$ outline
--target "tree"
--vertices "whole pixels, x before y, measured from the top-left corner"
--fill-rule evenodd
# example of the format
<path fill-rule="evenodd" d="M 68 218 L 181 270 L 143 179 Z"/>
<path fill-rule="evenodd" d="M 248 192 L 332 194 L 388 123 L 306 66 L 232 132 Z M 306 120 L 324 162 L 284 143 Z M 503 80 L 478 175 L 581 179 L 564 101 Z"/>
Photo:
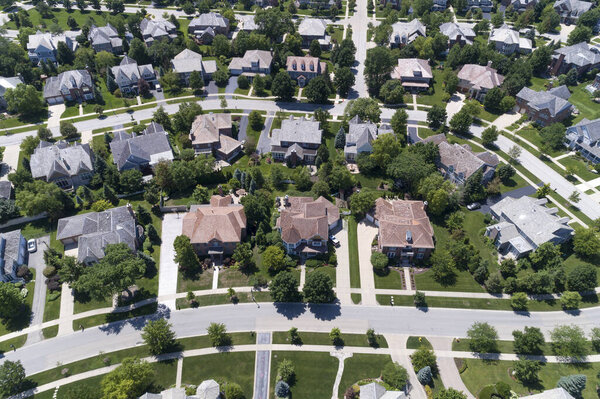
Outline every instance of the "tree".
<path fill-rule="evenodd" d="M 173 72 L 166 72 L 163 76 L 159 78 L 160 82 L 166 92 L 176 93 L 181 90 L 181 82 L 177 74 Z"/>
<path fill-rule="evenodd" d="M 592 28 L 585 26 L 578 26 L 569 34 L 567 43 L 569 46 L 577 44 L 581 42 L 588 42 L 593 35 Z"/>
<path fill-rule="evenodd" d="M 434 399 L 467 399 L 467 396 L 460 391 L 458 391 L 452 388 L 447 388 L 449 389 L 441 389 L 434 397 Z"/>
<path fill-rule="evenodd" d="M 280 380 L 276 383 L 275 390 L 275 394 L 277 398 L 288 398 L 290 393 L 290 388 L 288 383 L 282 380 Z"/>
<path fill-rule="evenodd" d="M 67 193 L 62 190 L 54 183 L 49 183 L 39 180 L 24 183 L 23 188 L 16 193 L 16 204 L 27 216 L 33 216 L 46 211 L 51 220 L 57 220 L 74 207 L 73 202 Z"/>
<path fill-rule="evenodd" d="M 375 99 L 371 98 L 358 98 L 358 99 L 349 101 L 344 111 L 344 116 L 346 120 L 350 120 L 355 116 L 359 116 L 360 119 L 364 121 L 370 121 L 374 123 L 379 123 L 380 121 L 381 110 L 378 103 Z"/>
<path fill-rule="evenodd" d="M 593 291 L 596 285 L 597 277 L 597 271 L 595 266 L 587 264 L 581 264 L 576 266 L 570 270 L 567 276 L 567 286 L 569 290 L 574 291 L 580 292 L 589 291 Z"/>
<path fill-rule="evenodd" d="M 292 361 L 287 359 L 283 359 L 277 366 L 277 375 L 278 379 L 283 381 L 289 384 L 293 384 L 295 380 L 295 369 Z"/>
<path fill-rule="evenodd" d="M 175 239 L 174 243 L 175 255 L 174 261 L 178 264 L 180 269 L 186 271 L 191 271 L 195 270 L 199 267 L 200 263 L 198 258 L 194 250 L 189 237 L 185 235 L 178 235 Z"/>
<path fill-rule="evenodd" d="M 473 121 L 471 114 L 465 111 L 461 110 L 452 117 L 449 123 L 450 129 L 455 133 L 459 135 L 465 135 L 469 134 L 469 130 L 471 125 Z"/>
<path fill-rule="evenodd" d="M 227 333 L 227 329 L 224 323 L 219 323 L 211 322 L 207 329 L 207 333 L 213 347 L 228 346 L 231 344 L 231 336 Z"/>
<path fill-rule="evenodd" d="M 244 270 L 248 268 L 253 265 L 253 254 L 251 246 L 249 242 L 244 242 L 237 245 L 233 252 L 232 257 L 237 263 L 240 269 Z"/>
<path fill-rule="evenodd" d="M 443 125 L 444 125 L 447 117 L 447 114 L 445 108 L 439 105 L 434 105 L 427 111 L 427 121 L 431 129 L 436 130 Z"/>
<path fill-rule="evenodd" d="M 26 156 L 29 157 L 34 153 L 35 149 L 39 146 L 40 140 L 38 137 L 34 136 L 28 136 L 23 139 L 23 140 L 20 145 L 20 150 L 23 151 Z"/>
<path fill-rule="evenodd" d="M 312 78 L 304 89 L 303 93 L 307 98 L 309 102 L 319 104 L 324 104 L 328 103 L 328 97 L 330 93 L 329 85 L 328 84 L 323 76 L 319 76 Z"/>
<path fill-rule="evenodd" d="M 388 265 L 389 259 L 386 255 L 380 252 L 373 252 L 370 257 L 371 263 L 373 267 L 376 271 L 382 271 L 386 269 Z"/>
<path fill-rule="evenodd" d="M 428 349 L 424 347 L 421 347 L 414 352 L 410 357 L 413 367 L 416 372 L 426 367 L 430 367 L 431 371 L 436 374 L 437 370 L 437 359 L 433 351 Z"/>
<path fill-rule="evenodd" d="M 143 176 L 141 171 L 137 169 L 131 169 L 121 172 L 119 180 L 120 186 L 122 191 L 126 193 L 134 193 L 138 192 L 142 190 L 143 181 L 142 180 Z"/>
<path fill-rule="evenodd" d="M 385 168 L 401 151 L 401 144 L 395 135 L 385 134 L 380 136 L 372 142 L 372 153 L 371 157 L 380 168 Z"/>
<path fill-rule="evenodd" d="M 491 112 L 500 112 L 500 104 L 504 96 L 503 89 L 496 87 L 489 90 L 486 94 L 484 100 L 484 105 L 485 109 Z"/>
<path fill-rule="evenodd" d="M 6 283 L 2 282 L 0 285 L 0 306 L 3 306 L 0 310 L 0 318 L 7 320 L 17 316 L 21 310 L 25 302 L 23 297 L 20 292 L 19 288 L 15 285 L 11 283 Z"/>
<path fill-rule="evenodd" d="M 470 340 L 469 345 L 470 349 L 474 352 L 485 353 L 492 353 L 497 352 L 497 345 L 498 335 L 496 329 L 487 323 L 483 322 L 474 322 L 467 332 L 467 335 Z"/>
<path fill-rule="evenodd" d="M 351 88 L 355 82 L 355 77 L 350 67 L 341 67 L 336 70 L 335 75 L 333 82 L 334 86 L 341 97 L 347 97 Z"/>
<path fill-rule="evenodd" d="M 389 79 L 390 73 L 398 61 L 393 57 L 390 49 L 382 46 L 378 46 L 367 51 L 367 56 L 365 62 L 365 66 L 364 73 L 369 92 L 373 96 L 378 96 L 380 89 L 387 80 Z"/>
<path fill-rule="evenodd" d="M 65 121 L 61 121 L 60 124 L 60 132 L 63 137 L 68 140 L 76 138 L 80 135 L 77 129 L 72 123 Z"/>
<path fill-rule="evenodd" d="M 251 128 L 256 131 L 260 131 L 263 127 L 263 119 L 261 115 L 258 111 L 254 110 L 252 111 L 251 111 L 248 118 Z"/>
<path fill-rule="evenodd" d="M 155 356 L 166 352 L 175 346 L 175 333 L 172 329 L 172 325 L 163 318 L 156 320 L 149 320 L 143 329 L 141 336 L 148 347 L 151 354 Z"/>
<path fill-rule="evenodd" d="M 482 133 L 481 140 L 482 138 L 482 144 L 487 147 L 488 147 L 492 146 L 497 139 L 499 134 L 498 130 L 497 130 L 496 126 L 492 125 L 484 130 Z"/>
<path fill-rule="evenodd" d="M 571 396 L 579 398 L 586 386 L 587 378 L 585 375 L 581 374 L 574 374 L 576 375 L 562 376 L 557 383 L 557 387 L 565 389 Z"/>
<path fill-rule="evenodd" d="M 511 299 L 511 307 L 515 310 L 526 310 L 528 305 L 528 298 L 526 293 L 522 292 L 516 292 L 512 294 Z"/>
<path fill-rule="evenodd" d="M 562 263 L 560 247 L 551 242 L 546 242 L 539 246 L 535 251 L 531 253 L 529 259 L 533 268 L 537 270 L 542 269 L 547 269 L 552 268 L 558 266 Z"/>
<path fill-rule="evenodd" d="M 521 154 L 522 150 L 519 146 L 515 144 L 508 150 L 507 154 L 513 162 L 518 162 L 518 160 Z"/>
<path fill-rule="evenodd" d="M 278 246 L 269 246 L 263 253 L 263 259 L 262 257 L 263 265 L 272 271 L 279 271 L 285 269 L 286 266 L 285 255 L 284 251 Z"/>
<path fill-rule="evenodd" d="M 394 79 L 390 79 L 383 84 L 380 90 L 379 94 L 379 98 L 386 104 L 399 104 L 403 103 L 404 89 L 400 80 Z"/>
<path fill-rule="evenodd" d="M 129 398 L 138 397 L 145 392 L 152 382 L 155 373 L 153 367 L 148 362 L 132 358 L 127 358 L 122 361 L 120 366 L 110 372 L 102 379 L 101 384 L 104 399 L 115 398 Z"/>
<path fill-rule="evenodd" d="M 198 71 L 192 71 L 189 78 L 189 86 L 195 91 L 200 91 L 203 89 L 204 85 L 204 81 L 203 81 L 202 77 Z"/>
<path fill-rule="evenodd" d="M 417 378 L 419 382 L 423 385 L 429 385 L 431 382 L 433 378 L 432 372 L 430 367 L 428 366 L 427 366 L 417 371 Z"/>
<path fill-rule="evenodd" d="M 375 195 L 369 191 L 364 190 L 354 193 L 350 198 L 350 209 L 353 215 L 359 218 L 363 216 L 374 207 L 375 203 Z"/>
<path fill-rule="evenodd" d="M 140 65 L 149 63 L 150 59 L 147 50 L 147 48 L 142 40 L 136 37 L 134 37 L 130 43 L 129 46 L 128 56 L 134 60 Z"/>
<path fill-rule="evenodd" d="M 389 385 L 393 388 L 399 390 L 403 390 L 406 385 L 408 381 L 408 374 L 405 368 L 395 362 L 390 361 L 383 368 L 381 377 L 384 382 Z"/>
<path fill-rule="evenodd" d="M 551 191 L 551 188 L 550 183 L 545 183 L 547 184 L 544 184 L 537 189 L 535 194 L 537 198 L 542 198 L 548 196 L 548 195 Z"/>
<path fill-rule="evenodd" d="M 310 44 L 309 47 L 309 51 L 310 55 L 317 58 L 320 57 L 321 53 L 321 47 L 318 41 L 319 40 L 313 39 Z"/>
<path fill-rule="evenodd" d="M 336 327 L 333 327 L 329 334 L 329 337 L 331 341 L 334 346 L 342 346 L 343 342 L 340 329 Z"/>
<path fill-rule="evenodd" d="M 593 258 L 600 255 L 600 238 L 597 231 L 594 229 L 577 228 L 575 232 L 573 239 L 573 248 L 576 254 L 584 258 Z"/>
<path fill-rule="evenodd" d="M 511 179 L 516 173 L 516 171 L 511 165 L 507 164 L 501 164 L 496 170 L 496 174 L 504 184 L 508 183 Z"/>
<path fill-rule="evenodd" d="M 280 11 L 278 7 L 274 7 L 266 9 L 257 9 L 254 20 L 256 25 L 258 26 L 258 32 L 265 35 L 273 41 L 277 41 L 280 37 L 289 32 L 293 32 L 294 28 L 291 14 L 288 12 Z"/>
<path fill-rule="evenodd" d="M 16 205 L 14 200 L 4 198 L 0 198 L 0 223 L 4 223 L 9 220 L 15 217 L 19 217 L 19 209 Z"/>
<path fill-rule="evenodd" d="M 569 291 L 564 291 L 560 298 L 560 302 L 563 309 L 567 310 L 571 310 L 578 309 L 580 305 L 582 299 L 581 295 L 577 292 Z"/>
<path fill-rule="evenodd" d="M 0 366 L 0 395 L 3 397 L 8 397 L 21 392 L 26 375 L 25 370 L 20 360 L 15 361 L 5 360 Z"/>
<path fill-rule="evenodd" d="M 73 51 L 67 46 L 66 42 L 60 41 L 62 42 L 58 42 L 57 48 L 56 59 L 57 62 L 62 65 L 68 65 L 73 64 L 74 58 L 75 60 L 75 55 Z"/>
<path fill-rule="evenodd" d="M 538 373 L 541 369 L 541 362 L 525 359 L 520 359 L 513 363 L 513 369 L 515 378 L 523 383 L 528 384 L 532 384 L 538 381 Z"/>
<path fill-rule="evenodd" d="M 425 293 L 424 293 L 420 291 L 416 291 L 413 297 L 413 301 L 416 307 L 425 307 L 427 306 Z"/>
<path fill-rule="evenodd" d="M 346 141 L 346 134 L 343 128 L 344 127 L 340 127 L 335 137 L 335 143 L 334 141 L 335 148 L 339 149 L 343 149 L 345 147 Z"/>
<path fill-rule="evenodd" d="M 544 335 L 539 328 L 526 326 L 523 331 L 518 330 L 514 330 L 512 334 L 514 338 L 514 348 L 516 353 L 521 354 L 533 355 L 542 353 L 542 349 L 545 343 Z"/>
<path fill-rule="evenodd" d="M 435 250 L 431 257 L 431 262 L 432 266 L 431 269 L 435 280 L 443 284 L 449 284 L 453 283 L 456 275 L 456 271 L 454 259 L 450 255 L 449 251 L 439 248 Z"/>
<path fill-rule="evenodd" d="M 330 277 L 322 271 L 317 270 L 307 275 L 305 284 L 303 288 L 303 292 L 305 300 L 310 303 L 331 303 L 335 298 L 335 294 L 333 290 L 333 283 Z"/>
<path fill-rule="evenodd" d="M 539 133 L 543 143 L 543 148 L 550 150 L 558 150 L 564 147 L 564 142 L 565 136 L 564 125 L 559 123 L 555 123 L 551 125 L 543 128 Z"/>
<path fill-rule="evenodd" d="M 562 357 L 585 358 L 589 353 L 588 344 L 583 329 L 576 325 L 565 325 L 561 326 L 558 326 L 552 330 L 550 334 L 553 353 L 557 356 Z"/>
<path fill-rule="evenodd" d="M 9 88 L 7 89 L 4 95 L 8 110 L 12 112 L 16 112 L 25 116 L 34 115 L 42 111 L 44 104 L 42 100 L 34 86 L 22 84 L 18 84 L 15 89 Z"/>
<path fill-rule="evenodd" d="M 299 298 L 298 287 L 299 283 L 296 277 L 292 274 L 286 271 L 276 274 L 269 285 L 269 292 L 274 302 L 296 302 Z"/>
<path fill-rule="evenodd" d="M 595 350 L 597 353 L 600 348 L 600 328 L 596 327 L 595 327 L 591 329 L 590 336 L 590 341 L 594 350 Z"/>
<path fill-rule="evenodd" d="M 284 101 L 288 102 L 292 100 L 295 90 L 294 86 L 294 82 L 291 78 L 287 72 L 281 71 L 275 77 L 272 82 L 271 87 L 272 94 L 277 97 L 278 101 Z"/>
<path fill-rule="evenodd" d="M 396 110 L 394 114 L 391 119 L 390 124 L 395 135 L 400 138 L 405 142 L 406 141 L 407 129 L 408 114 L 404 109 L 400 108 L 401 109 Z"/>
<path fill-rule="evenodd" d="M 463 202 L 468 203 L 484 200 L 486 196 L 486 192 L 483 183 L 483 173 L 481 169 L 479 170 L 467 178 L 464 186 L 463 195 Z"/>

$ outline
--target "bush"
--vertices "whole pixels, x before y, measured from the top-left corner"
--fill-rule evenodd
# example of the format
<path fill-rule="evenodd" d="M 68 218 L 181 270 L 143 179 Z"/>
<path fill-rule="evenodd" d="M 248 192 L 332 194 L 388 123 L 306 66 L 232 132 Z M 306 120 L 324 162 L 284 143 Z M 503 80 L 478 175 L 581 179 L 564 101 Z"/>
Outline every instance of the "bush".
<path fill-rule="evenodd" d="M 23 278 L 29 275 L 30 273 L 29 269 L 27 266 L 23 265 L 17 269 L 17 274 L 16 272 L 17 277 Z"/>
<path fill-rule="evenodd" d="M 393 362 L 388 362 L 382 371 L 382 379 L 385 383 L 389 385 L 395 389 L 401 390 L 405 387 L 408 380 L 408 377 L 406 369 L 397 363 Z"/>
<path fill-rule="evenodd" d="M 376 270 L 383 271 L 388 265 L 389 260 L 387 256 L 384 254 L 380 252 L 373 252 L 370 259 L 373 267 Z"/>
<path fill-rule="evenodd" d="M 56 268 L 52 266 L 46 266 L 43 271 L 43 275 L 48 278 L 54 276 L 56 273 Z"/>
<path fill-rule="evenodd" d="M 289 385 L 285 382 L 281 380 L 277 382 L 275 389 L 275 393 L 278 398 L 286 398 L 288 397 L 290 392 Z M 227 398 L 229 398 L 228 395 Z"/>
<path fill-rule="evenodd" d="M 510 399 L 511 395 L 511 393 L 510 386 L 506 383 L 502 381 L 501 381 L 496 384 L 496 392 L 504 399 Z"/>
<path fill-rule="evenodd" d="M 428 385 L 432 380 L 432 372 L 430 367 L 429 366 L 425 366 L 417 372 L 417 378 L 422 385 Z"/>
<path fill-rule="evenodd" d="M 324 265 L 324 261 L 315 259 L 307 259 L 305 263 L 306 266 L 316 268 L 321 267 Z"/>

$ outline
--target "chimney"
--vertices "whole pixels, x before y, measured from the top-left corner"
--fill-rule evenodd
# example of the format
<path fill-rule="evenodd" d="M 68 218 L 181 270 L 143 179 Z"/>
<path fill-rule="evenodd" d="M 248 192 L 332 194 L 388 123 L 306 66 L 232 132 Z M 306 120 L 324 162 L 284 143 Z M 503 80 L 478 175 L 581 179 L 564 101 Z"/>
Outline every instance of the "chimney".
<path fill-rule="evenodd" d="M 550 70 L 551 75 L 555 75 L 556 76 L 564 60 L 565 56 L 565 54 L 560 54 L 558 60 L 552 60 L 556 62 L 552 62 L 551 65 L 551 72 Z"/>
<path fill-rule="evenodd" d="M 218 185 L 218 191 L 220 196 L 223 196 L 223 190 L 221 185 Z"/>

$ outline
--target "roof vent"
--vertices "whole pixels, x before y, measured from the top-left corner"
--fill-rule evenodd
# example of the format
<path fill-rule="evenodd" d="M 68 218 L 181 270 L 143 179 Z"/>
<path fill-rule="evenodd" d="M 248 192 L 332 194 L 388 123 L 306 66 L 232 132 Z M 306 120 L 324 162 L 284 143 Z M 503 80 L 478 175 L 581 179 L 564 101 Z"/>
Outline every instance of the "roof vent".
<path fill-rule="evenodd" d="M 412 243 L 412 232 L 409 230 L 407 230 L 406 233 L 406 240 L 408 243 Z"/>

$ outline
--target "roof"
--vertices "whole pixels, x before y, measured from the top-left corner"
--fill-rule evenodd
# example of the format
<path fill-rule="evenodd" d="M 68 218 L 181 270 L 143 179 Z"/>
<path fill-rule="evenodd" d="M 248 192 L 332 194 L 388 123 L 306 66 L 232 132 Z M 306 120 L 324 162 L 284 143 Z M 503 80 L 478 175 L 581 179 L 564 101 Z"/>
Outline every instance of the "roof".
<path fill-rule="evenodd" d="M 197 387 L 195 395 L 190 396 L 186 395 L 186 390 L 183 388 L 172 388 L 165 390 L 158 394 L 154 393 L 146 393 L 138 399 L 218 399 L 220 396 L 220 388 L 218 383 L 213 380 L 205 380 Z"/>
<path fill-rule="evenodd" d="M 84 87 L 94 88 L 91 74 L 86 70 L 70 70 L 61 73 L 56 76 L 49 77 L 46 81 L 43 91 L 44 98 L 61 96 L 62 91 L 68 93 L 70 89 L 81 89 Z"/>
<path fill-rule="evenodd" d="M 474 87 L 477 89 L 483 88 L 488 90 L 501 85 L 505 77 L 497 73 L 497 71 L 489 66 L 483 66 L 475 64 L 465 64 L 458 73 L 458 78 L 469 82 Z"/>
<path fill-rule="evenodd" d="M 276 223 L 281 232 L 282 240 L 287 243 L 296 243 L 302 240 L 309 240 L 315 237 L 326 240 L 329 234 L 329 226 L 335 225 L 339 220 L 340 216 L 339 209 L 331 202 L 321 196 L 315 200 L 311 197 L 288 197 L 284 210 L 282 210 Z"/>
<path fill-rule="evenodd" d="M 499 163 L 498 158 L 493 154 L 485 152 L 478 155 L 472 152 L 470 145 L 450 144 L 444 140 L 438 144 L 440 158 L 439 162 L 447 168 L 453 168 L 453 174 L 463 174 L 465 181 L 473 174 L 487 165 L 494 167 Z M 485 161 L 494 161 L 491 164 Z"/>
<path fill-rule="evenodd" d="M 229 65 L 229 70 L 240 70 L 244 68 L 252 68 L 252 63 L 258 63 L 258 69 L 266 69 L 271 67 L 273 57 L 270 51 L 258 50 L 247 50 L 243 57 L 233 57 Z"/>
<path fill-rule="evenodd" d="M 600 55 L 598 50 L 596 47 L 592 46 L 585 42 L 582 42 L 571 46 L 564 47 L 554 50 L 553 58 L 558 58 L 562 55 L 565 55 L 563 62 L 581 67 L 600 63 Z"/>
<path fill-rule="evenodd" d="M 577 134 L 577 136 L 585 137 L 590 143 L 597 143 L 600 139 L 600 118 L 593 120 L 589 120 L 585 118 L 572 127 L 568 128 L 568 134 L 573 132 Z"/>
<path fill-rule="evenodd" d="M 74 38 L 80 33 L 71 31 L 65 32 L 60 34 L 44 33 L 38 30 L 35 35 L 29 35 L 28 39 L 27 50 L 34 53 L 39 48 L 46 49 L 46 51 L 56 52 L 59 42 L 64 42 L 74 52 L 78 47 L 78 43 Z"/>
<path fill-rule="evenodd" d="M 123 133 L 118 134 L 110 143 L 110 148 L 113 155 L 113 161 L 120 170 L 147 164 L 153 165 L 162 160 L 173 160 L 173 153 L 168 139 L 167 134 L 162 125 L 152 121 L 149 126 L 143 131 L 139 135 Z"/>
<path fill-rule="evenodd" d="M 9 181 L 0 181 L 0 198 L 6 199 L 10 199 L 12 192 L 12 183 Z"/>
<path fill-rule="evenodd" d="M 93 46 L 98 45 L 110 43 L 109 44 L 114 47 L 118 47 L 122 46 L 122 40 L 123 39 L 119 38 L 117 30 L 108 22 L 107 25 L 103 27 L 97 27 L 94 25 L 91 26 L 89 31 L 88 38 L 92 45 Z"/>
<path fill-rule="evenodd" d="M 489 39 L 490 42 L 496 42 L 503 43 L 507 45 L 512 45 L 517 44 L 519 49 L 532 49 L 532 44 L 531 39 L 521 38 L 518 31 L 511 28 L 508 25 L 504 24 L 500 27 L 492 30 Z"/>
<path fill-rule="evenodd" d="M 569 218 L 560 218 L 556 216 L 557 208 L 548 208 L 543 205 L 547 203 L 546 198 L 538 199 L 524 196 L 519 198 L 506 197 L 497 203 L 491 206 L 492 212 L 500 217 L 501 221 L 507 222 L 513 224 L 519 232 L 519 234 L 537 246 L 557 238 L 562 237 L 574 230 L 567 223 Z"/>
<path fill-rule="evenodd" d="M 473 44 L 473 40 L 476 35 L 472 28 L 471 24 L 448 22 L 440 25 L 439 29 L 442 34 L 448 37 L 449 41 L 464 41 L 468 44 Z"/>
<path fill-rule="evenodd" d="M 545 91 L 535 91 L 526 87 L 522 88 L 517 94 L 516 98 L 524 101 L 533 109 L 538 111 L 547 110 L 553 118 L 554 117 L 566 109 L 571 108 L 572 104 L 567 100 L 571 95 L 567 87 L 564 85 Z"/>
<path fill-rule="evenodd" d="M 321 74 L 325 72 L 326 68 L 325 62 L 320 62 L 318 58 L 307 55 L 305 56 L 288 56 L 286 62 L 286 68 L 288 72 L 301 72 L 303 71 Z"/>
<path fill-rule="evenodd" d="M 260 27 L 256 24 L 255 20 L 255 16 L 253 14 L 251 15 L 241 15 L 241 14 L 236 16 L 236 17 L 238 21 L 238 27 L 240 27 L 240 30 L 247 31 L 253 31 L 258 29 Z"/>
<path fill-rule="evenodd" d="M 574 399 L 574 397 L 567 392 L 564 388 L 554 388 L 537 394 L 521 397 L 521 399 Z"/>
<path fill-rule="evenodd" d="M 78 238 L 78 259 L 82 262 L 89 258 L 101 259 L 104 255 L 104 249 L 108 244 L 125 243 L 133 252 L 136 248 L 137 233 L 136 226 L 136 221 L 130 205 L 112 208 L 102 212 L 92 212 L 65 218 L 59 219 L 57 229 L 57 234 L 56 238 L 60 240 L 74 238 Z"/>
<path fill-rule="evenodd" d="M 21 77 L 20 76 L 14 77 L 4 77 L 0 76 L 0 97 L 3 97 L 7 89 L 14 89 L 19 84 L 24 83 Z"/>
<path fill-rule="evenodd" d="M 418 248 L 434 248 L 433 235 L 434 233 L 428 217 L 425 211 L 424 201 L 388 200 L 379 197 L 375 203 L 375 218 L 379 223 L 379 243 L 385 247 L 403 247 L 410 246 Z"/>
<path fill-rule="evenodd" d="M 15 266 L 19 266 L 25 264 L 26 254 L 26 241 L 22 235 L 20 230 L 15 230 L 0 234 L 0 273 L 7 275 L 12 274 Z"/>
<path fill-rule="evenodd" d="M 161 18 L 157 18 L 153 19 L 143 18 L 140 23 L 140 30 L 143 37 L 146 42 L 151 41 L 162 38 L 166 36 L 173 38 L 176 37 L 176 26 L 169 21 Z"/>
<path fill-rule="evenodd" d="M 274 129 L 272 133 L 271 144 L 274 146 L 282 146 L 282 142 L 320 145 L 322 141 L 322 131 L 320 128 L 318 121 L 308 120 L 302 117 L 295 119 L 291 115 L 290 118 L 282 121 L 280 129 Z"/>
<path fill-rule="evenodd" d="M 225 129 L 232 129 L 232 123 L 231 114 L 221 113 L 211 113 L 198 115 L 192 124 L 190 132 L 190 138 L 193 144 L 210 144 L 218 142 L 221 131 Z"/>
<path fill-rule="evenodd" d="M 345 153 L 358 153 L 360 149 L 369 144 L 377 138 L 378 132 L 377 125 L 371 122 L 363 122 L 358 115 L 349 121 L 348 127 L 349 127 L 348 133 L 346 136 L 346 142 L 344 150 Z"/>
<path fill-rule="evenodd" d="M 402 43 L 407 44 L 411 42 L 418 36 L 426 36 L 426 26 L 417 19 L 413 19 L 412 21 L 408 22 L 397 22 L 392 25 L 392 32 L 390 36 L 390 42 L 395 43 Z"/>
<path fill-rule="evenodd" d="M 312 18 L 304 18 L 301 22 L 298 27 L 298 33 L 302 36 L 325 36 L 326 32 L 327 25 L 326 21 L 322 19 Z"/>
<path fill-rule="evenodd" d="M 63 177 L 72 177 L 84 172 L 93 172 L 93 163 L 91 150 L 89 144 L 75 144 L 70 146 L 64 141 L 58 141 L 55 145 L 42 140 L 31 156 L 30 161 L 30 166 L 33 178 L 44 178 L 47 180 Z"/>
<path fill-rule="evenodd" d="M 117 81 L 119 80 L 121 75 L 130 81 L 136 82 L 145 74 L 152 73 L 153 75 L 154 71 L 153 66 L 149 64 L 139 66 L 136 61 L 129 57 L 130 56 L 125 55 L 118 66 L 111 67 L 111 71 Z"/>
<path fill-rule="evenodd" d="M 566 14 L 572 17 L 578 17 L 583 13 L 589 10 L 593 5 L 593 3 L 579 0 L 556 0 L 553 6 L 560 14 Z"/>
<path fill-rule="evenodd" d="M 418 78 L 423 78 L 432 79 L 433 77 L 432 71 L 427 60 L 412 58 L 408 59 L 398 59 L 398 65 L 394 69 L 391 74 L 391 78 L 395 79 Z"/>
<path fill-rule="evenodd" d="M 209 13 L 205 13 L 193 19 L 192 20 L 189 25 L 189 29 L 194 29 L 197 27 L 227 28 L 229 25 L 229 20 L 221 15 L 220 13 L 210 12 Z"/>
<path fill-rule="evenodd" d="M 182 234 L 188 236 L 192 244 L 205 244 L 215 240 L 222 243 L 237 243 L 241 241 L 246 228 L 246 218 L 242 204 L 233 204 L 231 196 L 229 195 L 224 197 L 218 196 L 211 197 L 210 204 L 204 205 L 193 205 L 183 219 Z"/>
<path fill-rule="evenodd" d="M 211 379 L 212 380 L 206 380 L 201 383 L 198 387 L 196 391 L 196 396 L 200 399 L 218 399 L 220 393 L 220 389 L 219 385 L 216 381 Z"/>
<path fill-rule="evenodd" d="M 203 72 L 202 55 L 188 49 L 184 49 L 171 60 L 174 72 L 179 73 L 188 73 L 194 71 Z"/>

